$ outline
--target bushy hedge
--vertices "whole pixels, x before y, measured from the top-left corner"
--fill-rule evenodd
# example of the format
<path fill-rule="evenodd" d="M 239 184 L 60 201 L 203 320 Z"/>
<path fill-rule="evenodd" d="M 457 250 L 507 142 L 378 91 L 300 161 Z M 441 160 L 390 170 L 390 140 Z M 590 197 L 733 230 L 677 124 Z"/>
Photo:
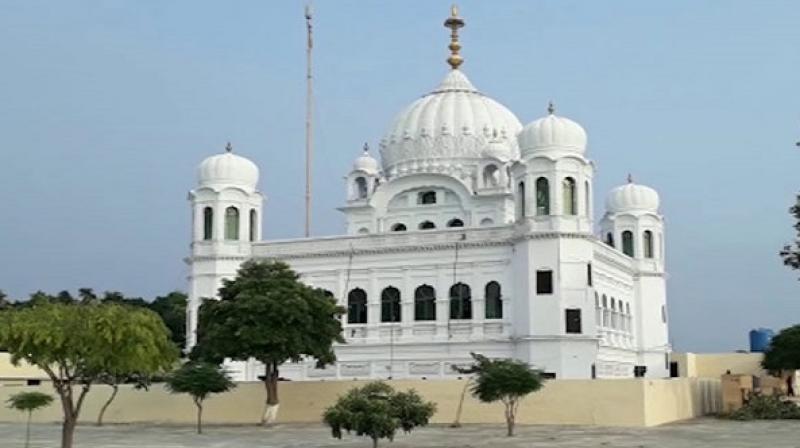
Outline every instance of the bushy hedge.
<path fill-rule="evenodd" d="M 754 395 L 743 407 L 726 416 L 729 418 L 737 420 L 764 420 L 787 419 L 800 419 L 800 407 L 792 401 L 782 400 L 776 396 L 768 396 Z"/>

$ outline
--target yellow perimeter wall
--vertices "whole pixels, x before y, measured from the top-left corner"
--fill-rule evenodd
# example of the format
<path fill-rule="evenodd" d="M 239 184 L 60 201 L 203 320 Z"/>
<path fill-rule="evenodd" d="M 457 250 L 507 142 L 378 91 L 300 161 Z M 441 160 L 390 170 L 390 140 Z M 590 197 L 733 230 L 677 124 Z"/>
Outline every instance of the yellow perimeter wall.
<path fill-rule="evenodd" d="M 747 374 L 757 376 L 763 376 L 766 374 L 761 367 L 760 363 L 763 358 L 763 353 L 705 353 L 701 354 L 691 353 L 673 353 L 670 360 L 678 362 L 679 377 L 700 378 L 719 378 L 729 370 L 733 374 Z"/>
<path fill-rule="evenodd" d="M 519 424 L 570 424 L 637 427 L 650 426 L 691 418 L 720 410 L 720 380 L 677 378 L 660 380 L 632 379 L 610 380 L 556 380 L 548 382 L 544 389 L 526 398 L 519 407 Z M 158 385 L 147 391 L 137 391 L 128 386 L 121 387 L 118 397 L 106 413 L 105 421 L 111 423 L 138 423 L 193 424 L 195 417 L 195 407 L 188 395 L 170 395 L 162 386 Z M 282 382 L 279 387 L 281 404 L 278 421 L 286 423 L 320 422 L 322 411 L 350 388 L 366 383 L 359 381 L 332 381 L 328 382 Z M 264 405 L 265 392 L 261 383 L 240 383 L 234 391 L 208 399 L 204 408 L 204 421 L 213 424 L 250 424 L 258 422 Z M 464 380 L 399 380 L 388 382 L 397 389 L 415 389 L 426 399 L 436 403 L 437 410 L 432 423 L 446 424 L 453 421 L 460 396 L 465 384 Z M 502 405 L 480 403 L 468 394 L 465 400 L 461 422 L 466 423 L 504 423 Z M 81 421 L 92 422 L 111 390 L 108 386 L 93 386 L 81 413 Z M 5 402 L 10 395 L 19 391 L 38 390 L 55 395 L 49 384 L 38 386 L 0 386 L 0 402 Z M 34 421 L 53 422 L 61 420 L 60 406 L 57 401 L 49 407 L 34 414 Z M 24 414 L 0 406 L 0 422 L 23 422 Z"/>

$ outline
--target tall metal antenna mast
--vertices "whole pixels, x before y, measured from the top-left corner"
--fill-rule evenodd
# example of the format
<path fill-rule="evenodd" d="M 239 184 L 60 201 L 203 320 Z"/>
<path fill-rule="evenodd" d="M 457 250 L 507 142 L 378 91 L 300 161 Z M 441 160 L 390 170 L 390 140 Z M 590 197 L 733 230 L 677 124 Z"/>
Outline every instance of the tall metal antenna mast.
<path fill-rule="evenodd" d="M 305 16 L 307 32 L 307 74 L 306 72 L 307 84 L 306 113 L 306 157 L 305 174 L 306 178 L 305 191 L 305 237 L 309 237 L 311 233 L 312 199 L 312 172 L 313 150 L 313 131 L 312 127 L 313 107 L 313 89 L 312 66 L 312 51 L 313 47 L 312 28 L 312 9 L 310 3 L 305 6 Z"/>

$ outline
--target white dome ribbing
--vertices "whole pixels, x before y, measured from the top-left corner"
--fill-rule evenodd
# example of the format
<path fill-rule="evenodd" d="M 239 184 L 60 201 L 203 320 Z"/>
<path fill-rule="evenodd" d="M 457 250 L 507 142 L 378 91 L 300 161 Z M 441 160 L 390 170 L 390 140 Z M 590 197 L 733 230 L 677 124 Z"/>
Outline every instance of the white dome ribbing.
<path fill-rule="evenodd" d="M 552 113 L 552 104 L 549 114 L 545 117 L 536 120 L 525 126 L 518 136 L 520 150 L 524 154 L 539 150 L 555 149 L 576 151 L 582 154 L 586 151 L 587 135 L 584 129 L 577 123 L 567 118 L 558 116 Z"/>
<path fill-rule="evenodd" d="M 253 162 L 246 158 L 237 155 L 233 153 L 228 145 L 225 153 L 219 154 L 207 158 L 198 166 L 198 180 L 200 186 L 213 186 L 217 187 L 229 185 L 243 187 L 251 190 L 255 190 L 259 177 L 259 169 Z"/>
<path fill-rule="evenodd" d="M 381 155 L 384 171 L 389 173 L 394 169 L 414 171 L 424 171 L 426 166 L 468 162 L 480 159 L 484 150 L 493 142 L 492 152 L 498 152 L 498 145 L 503 146 L 509 158 L 517 158 L 519 153 L 516 136 L 522 127 L 516 116 L 504 106 L 478 91 L 460 70 L 451 70 L 435 90 L 412 103 L 396 117 L 388 132 L 381 142 Z"/>
<path fill-rule="evenodd" d="M 613 188 L 609 194 L 606 201 L 606 208 L 608 212 L 615 213 L 637 211 L 658 213 L 660 202 L 659 194 L 653 189 L 647 186 L 634 183 L 631 181 L 626 184 Z"/>

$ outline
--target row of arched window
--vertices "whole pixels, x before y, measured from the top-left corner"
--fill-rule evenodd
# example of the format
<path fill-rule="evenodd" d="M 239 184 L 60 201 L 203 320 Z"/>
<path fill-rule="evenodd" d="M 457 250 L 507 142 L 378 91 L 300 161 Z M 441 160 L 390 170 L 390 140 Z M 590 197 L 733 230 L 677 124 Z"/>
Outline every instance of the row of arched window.
<path fill-rule="evenodd" d="M 598 293 L 595 293 L 596 311 L 596 322 L 599 327 L 604 327 L 627 332 L 632 332 L 632 316 L 630 304 L 616 299 L 613 297 L 607 297 L 604 293 L 601 298 Z"/>
<path fill-rule="evenodd" d="M 464 227 L 464 221 L 458 218 L 453 218 L 446 223 L 446 227 L 451 228 L 457 228 Z M 427 220 L 422 222 L 418 226 L 418 230 L 431 230 L 436 228 L 436 224 L 431 221 Z M 389 229 L 394 232 L 398 232 L 407 231 L 407 226 L 403 223 L 395 223 Z"/>
<path fill-rule="evenodd" d="M 578 189 L 575 179 L 571 177 L 566 177 L 561 181 L 562 201 L 562 214 L 567 215 L 578 215 Z M 551 214 L 551 202 L 550 185 L 549 180 L 545 177 L 538 177 L 535 182 L 535 194 L 536 216 L 546 216 Z M 525 181 L 520 181 L 517 187 L 517 195 L 519 200 L 518 215 L 523 218 L 526 214 L 526 196 Z M 591 202 L 589 182 L 586 180 L 584 189 L 585 195 L 585 214 L 590 216 L 589 206 Z"/>
<path fill-rule="evenodd" d="M 460 282 L 453 285 L 449 291 L 449 319 L 464 320 L 472 319 L 472 305 L 471 288 L 466 284 Z M 436 291 L 431 285 L 421 285 L 414 290 L 414 321 L 436 321 Z M 399 322 L 403 320 L 401 304 L 401 291 L 395 287 L 389 286 L 382 290 L 380 299 L 381 307 L 381 322 Z M 367 304 L 368 298 L 366 292 L 360 288 L 355 288 L 348 293 L 347 302 L 347 323 L 352 324 L 366 324 L 368 320 Z M 485 285 L 485 319 L 499 319 L 503 318 L 501 287 L 499 283 L 493 280 Z"/>
<path fill-rule="evenodd" d="M 633 231 L 627 230 L 622 232 L 621 236 L 622 238 L 622 252 L 631 257 L 635 257 L 635 245 Z M 645 230 L 642 235 L 643 253 L 644 258 L 654 258 L 654 236 L 651 230 Z M 606 243 L 615 248 L 613 233 L 609 232 L 606 236 Z"/>
<path fill-rule="evenodd" d="M 240 212 L 238 207 L 230 206 L 225 209 L 224 222 L 224 240 L 240 240 Z M 214 239 L 214 211 L 212 207 L 205 207 L 203 210 L 203 240 L 208 241 Z M 249 241 L 255 241 L 257 237 L 257 228 L 258 224 L 257 217 L 257 210 L 251 209 L 249 213 L 249 223 L 248 232 Z"/>

